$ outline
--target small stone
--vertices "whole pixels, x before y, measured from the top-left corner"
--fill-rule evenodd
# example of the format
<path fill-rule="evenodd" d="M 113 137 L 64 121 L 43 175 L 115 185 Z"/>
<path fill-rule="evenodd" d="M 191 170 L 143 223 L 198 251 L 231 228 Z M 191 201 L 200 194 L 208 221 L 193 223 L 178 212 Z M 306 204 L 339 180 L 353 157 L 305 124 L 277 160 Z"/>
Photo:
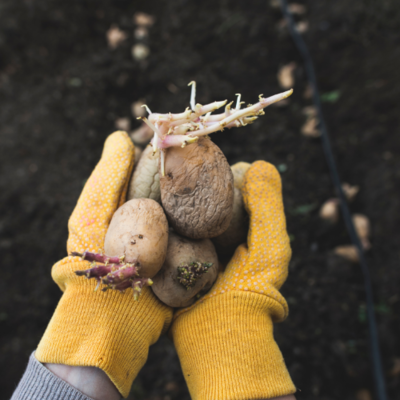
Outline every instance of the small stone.
<path fill-rule="evenodd" d="M 317 128 L 319 122 L 317 118 L 315 117 L 309 117 L 304 124 L 301 129 L 301 133 L 305 136 L 314 138 L 318 137 L 322 134 L 321 133 Z"/>
<path fill-rule="evenodd" d="M 343 246 L 338 246 L 334 249 L 333 253 L 348 260 L 354 263 L 358 263 L 359 262 L 359 258 L 357 248 L 353 245 L 341 245 Z"/>
<path fill-rule="evenodd" d="M 106 35 L 109 48 L 114 49 L 116 49 L 121 43 L 127 39 L 127 33 L 119 29 L 117 26 L 114 25 L 110 27 L 111 28 L 107 31 Z"/>
<path fill-rule="evenodd" d="M 133 19 L 134 23 L 140 26 L 152 26 L 155 22 L 155 17 L 146 13 L 140 12 L 136 12 L 133 17 Z"/>
<path fill-rule="evenodd" d="M 339 216 L 339 200 L 335 198 L 334 198 L 327 200 L 322 206 L 319 213 L 320 218 L 333 224 L 337 223 Z"/>
<path fill-rule="evenodd" d="M 132 114 L 135 118 L 145 116 L 146 114 L 146 109 L 143 107 L 141 107 L 145 104 L 145 100 L 143 99 L 141 99 L 131 104 L 131 110 Z"/>
<path fill-rule="evenodd" d="M 369 218 L 362 214 L 354 214 L 352 217 L 353 222 L 357 233 L 359 237 L 363 247 L 366 250 L 370 249 L 371 245 L 369 241 L 370 229 L 370 223 Z"/>
<path fill-rule="evenodd" d="M 348 183 L 343 183 L 342 185 L 342 189 L 345 195 L 345 196 L 349 202 L 353 201 L 355 197 L 359 191 L 359 186 L 353 186 Z"/>
<path fill-rule="evenodd" d="M 309 28 L 309 25 L 307 21 L 301 21 L 297 23 L 296 26 L 297 31 L 301 34 L 307 32 Z"/>
<path fill-rule="evenodd" d="M 135 60 L 139 61 L 143 60 L 149 56 L 150 52 L 150 50 L 148 46 L 139 43 L 139 44 L 134 45 L 131 50 L 132 56 Z"/>
<path fill-rule="evenodd" d="M 290 62 L 290 63 L 283 66 L 279 69 L 277 76 L 278 81 L 280 85 L 283 89 L 289 89 L 293 87 L 295 83 L 294 75 L 294 71 L 296 67 L 296 63 L 294 62 Z"/>
<path fill-rule="evenodd" d="M 306 8 L 304 5 L 297 3 L 290 3 L 288 7 L 289 11 L 293 14 L 300 15 L 304 14 L 306 12 Z"/>
<path fill-rule="evenodd" d="M 125 117 L 121 118 L 117 118 L 119 119 L 115 120 L 115 127 L 120 130 L 125 131 L 129 131 L 131 123 L 129 118 Z"/>
<path fill-rule="evenodd" d="M 143 123 L 139 128 L 131 132 L 130 136 L 135 145 L 144 145 L 148 143 L 152 138 L 154 136 L 154 132 L 149 128 L 147 124 Z"/>

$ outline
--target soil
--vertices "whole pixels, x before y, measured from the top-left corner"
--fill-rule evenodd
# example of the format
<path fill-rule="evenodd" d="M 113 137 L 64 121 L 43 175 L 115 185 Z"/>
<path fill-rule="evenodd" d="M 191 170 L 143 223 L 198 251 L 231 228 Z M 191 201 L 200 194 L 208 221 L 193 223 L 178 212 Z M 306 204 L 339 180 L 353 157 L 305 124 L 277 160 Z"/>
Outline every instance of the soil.
<path fill-rule="evenodd" d="M 143 98 L 152 110 L 179 112 L 189 104 L 189 81 L 197 80 L 197 101 L 204 104 L 215 100 L 234 99 L 237 92 L 247 102 L 256 102 L 258 94 L 271 95 L 282 91 L 277 80 L 277 70 L 290 62 L 296 62 L 294 94 L 285 106 L 268 108 L 264 117 L 249 127 L 214 134 L 213 138 L 231 163 L 264 159 L 276 165 L 282 174 L 284 200 L 293 251 L 289 277 L 282 290 L 290 305 L 290 316 L 285 322 L 276 326 L 275 335 L 298 391 L 297 399 L 368 399 L 374 396 L 365 315 L 365 298 L 360 267 L 333 254 L 334 246 L 351 243 L 342 221 L 332 226 L 320 220 L 318 211 L 323 202 L 335 196 L 319 138 L 306 138 L 300 132 L 306 118 L 302 110 L 312 102 L 304 97 L 307 81 L 301 59 L 282 21 L 281 11 L 272 2 L 223 0 L 194 2 L 183 0 L 114 1 L 2 0 L 0 6 L 0 199 L 1 203 L 0 228 L 1 271 L 0 292 L 0 341 L 1 399 L 8 399 L 20 379 L 30 354 L 37 345 L 61 295 L 50 275 L 51 265 L 66 255 L 67 222 L 85 182 L 99 159 L 105 139 L 114 129 L 116 118 L 129 117 L 133 128 L 139 125 L 131 113 L 131 103 Z M 303 34 L 313 58 L 324 103 L 323 108 L 342 181 L 360 186 L 360 191 L 351 207 L 352 212 L 365 214 L 371 219 L 371 247 L 367 257 L 372 277 L 384 372 L 390 399 L 400 399 L 400 294 L 400 229 L 400 142 L 398 101 L 400 97 L 400 3 L 396 0 L 373 1 L 363 0 L 309 1 L 304 2 L 306 14 L 296 16 L 297 22 L 308 22 L 308 30 Z M 133 385 L 131 399 L 146 400 L 190 399 L 172 342 L 165 336 L 150 349 L 149 359 Z M 144 42 L 150 49 L 149 57 L 139 62 L 132 58 L 131 47 L 140 41 L 134 37 L 133 13 L 143 10 L 157 18 Z M 108 48 L 105 34 L 113 23 L 128 33 L 128 37 L 115 51 Z"/>

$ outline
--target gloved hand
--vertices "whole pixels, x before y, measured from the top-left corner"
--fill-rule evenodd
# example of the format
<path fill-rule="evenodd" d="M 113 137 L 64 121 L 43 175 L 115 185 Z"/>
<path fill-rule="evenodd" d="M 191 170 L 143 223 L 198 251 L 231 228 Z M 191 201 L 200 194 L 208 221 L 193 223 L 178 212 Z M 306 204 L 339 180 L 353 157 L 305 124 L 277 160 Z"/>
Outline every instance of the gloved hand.
<path fill-rule="evenodd" d="M 52 277 L 64 293 L 35 354 L 36 358 L 43 363 L 61 364 L 73 366 L 91 366 L 100 368 L 106 373 L 123 397 L 127 397 L 133 381 L 147 359 L 149 346 L 157 341 L 162 332 L 168 328 L 172 318 L 172 309 L 160 302 L 148 287 L 144 287 L 139 301 L 135 301 L 129 292 L 123 294 L 115 290 L 101 291 L 94 291 L 96 284 L 95 280 L 87 280 L 76 275 L 74 271 L 89 269 L 89 262 L 76 257 L 68 256 L 53 266 Z M 88 251 L 102 253 L 105 235 L 111 219 L 116 209 L 124 203 L 127 189 L 134 162 L 134 146 L 125 132 L 118 131 L 107 138 L 101 159 L 85 186 L 69 222 L 69 235 L 67 246 L 68 253 Z"/>
<path fill-rule="evenodd" d="M 296 390 L 290 378 L 280 351 L 273 337 L 273 322 L 283 321 L 288 313 L 287 303 L 278 290 L 286 280 L 291 253 L 287 232 L 281 192 L 281 182 L 279 174 L 273 165 L 257 160 L 244 175 L 242 191 L 245 206 L 250 218 L 250 227 L 246 244 L 239 246 L 224 272 L 220 274 L 211 291 L 189 308 L 178 311 L 174 316 L 171 332 L 187 384 L 193 400 L 244 400 L 269 398 L 291 394 Z"/>

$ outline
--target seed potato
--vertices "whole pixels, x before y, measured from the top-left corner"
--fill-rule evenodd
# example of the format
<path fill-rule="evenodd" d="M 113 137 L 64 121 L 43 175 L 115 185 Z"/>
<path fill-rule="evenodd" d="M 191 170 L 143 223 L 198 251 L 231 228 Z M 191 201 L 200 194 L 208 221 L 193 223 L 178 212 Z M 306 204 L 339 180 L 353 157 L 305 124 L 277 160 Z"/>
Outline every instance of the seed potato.
<path fill-rule="evenodd" d="M 156 201 L 149 199 L 134 199 L 127 202 L 118 209 L 114 214 L 106 234 L 104 246 L 105 253 L 109 256 L 118 256 L 125 255 L 125 262 L 129 263 L 138 262 L 140 277 L 147 278 L 152 278 L 161 268 L 163 264 L 167 253 L 168 237 L 168 225 L 167 220 L 162 208 Z"/>
<path fill-rule="evenodd" d="M 251 165 L 251 164 L 244 162 L 235 163 L 231 168 L 234 179 L 234 199 L 232 217 L 231 221 L 227 229 L 220 235 L 212 239 L 212 241 L 220 258 L 224 258 L 231 257 L 237 247 L 241 244 L 246 242 L 249 225 L 249 217 L 244 207 L 243 197 L 241 193 L 243 178 L 245 174 Z"/>
<path fill-rule="evenodd" d="M 142 153 L 133 173 L 128 190 L 127 196 L 127 200 L 142 198 L 148 198 L 159 202 L 161 201 L 160 184 L 158 168 L 158 156 L 153 154 L 153 150 L 151 146 L 147 146 Z"/>
<path fill-rule="evenodd" d="M 194 303 L 198 295 L 204 294 L 211 288 L 217 277 L 218 271 L 218 256 L 212 243 L 209 239 L 195 240 L 185 238 L 170 231 L 168 242 L 168 247 L 167 254 L 164 265 L 157 275 L 153 279 L 152 290 L 159 299 L 166 304 L 172 307 L 186 307 Z M 180 283 L 178 277 L 181 280 L 186 277 L 180 273 L 179 268 L 192 265 L 192 263 L 209 264 L 213 264 L 201 276 L 196 279 L 192 286 L 186 288 L 184 284 Z"/>
<path fill-rule="evenodd" d="M 160 176 L 161 196 L 162 204 L 170 224 L 177 233 L 190 238 L 197 239 L 211 238 L 219 235 L 228 228 L 232 216 L 233 200 L 233 175 L 228 163 L 221 150 L 209 138 L 201 137 L 198 141 L 183 148 L 179 147 L 174 147 L 167 149 L 165 157 L 165 176 Z"/>

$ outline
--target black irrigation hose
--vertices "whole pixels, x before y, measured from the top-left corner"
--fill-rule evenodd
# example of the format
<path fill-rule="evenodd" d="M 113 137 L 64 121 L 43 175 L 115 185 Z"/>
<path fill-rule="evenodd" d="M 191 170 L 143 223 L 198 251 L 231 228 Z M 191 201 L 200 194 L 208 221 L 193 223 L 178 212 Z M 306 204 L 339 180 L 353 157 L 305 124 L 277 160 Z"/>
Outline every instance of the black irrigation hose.
<path fill-rule="evenodd" d="M 372 360 L 373 373 L 375 384 L 375 389 L 378 400 L 387 400 L 386 390 L 381 360 L 378 335 L 374 311 L 374 308 L 371 280 L 363 249 L 355 229 L 344 194 L 334 158 L 326 125 L 323 117 L 320 98 L 318 90 L 315 72 L 311 57 L 307 47 L 302 37 L 297 30 L 292 16 L 288 9 L 286 0 L 281 0 L 281 8 L 286 20 L 294 42 L 299 51 L 302 56 L 309 81 L 312 88 L 313 96 L 313 101 L 316 107 L 320 124 L 322 144 L 326 159 L 337 194 L 340 200 L 341 208 L 344 219 L 348 232 L 353 243 L 357 247 L 362 272 L 364 277 L 369 334 L 369 342 Z"/>

